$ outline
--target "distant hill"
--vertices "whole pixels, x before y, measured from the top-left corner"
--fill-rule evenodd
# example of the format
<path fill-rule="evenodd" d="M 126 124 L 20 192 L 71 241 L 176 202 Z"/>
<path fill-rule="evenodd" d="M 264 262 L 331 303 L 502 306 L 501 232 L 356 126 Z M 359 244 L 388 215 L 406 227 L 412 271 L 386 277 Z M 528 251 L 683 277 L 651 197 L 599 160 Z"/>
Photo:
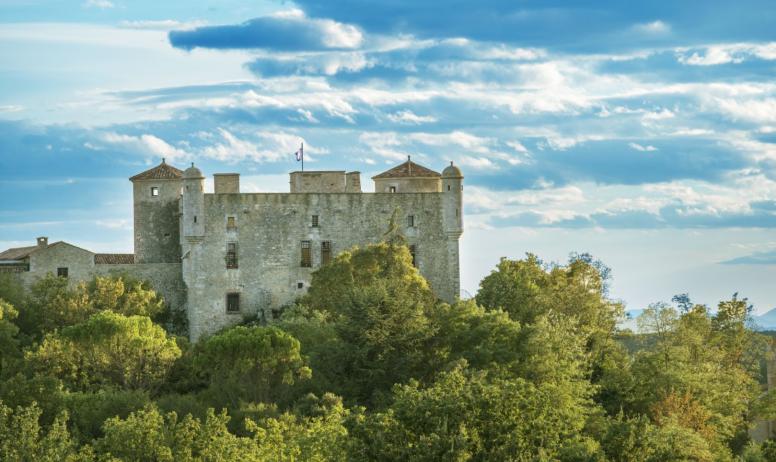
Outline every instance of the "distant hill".
<path fill-rule="evenodd" d="M 753 316 L 753 319 L 759 327 L 763 330 L 776 330 L 776 308 L 774 308 L 769 311 L 761 315 L 757 316 Z"/>

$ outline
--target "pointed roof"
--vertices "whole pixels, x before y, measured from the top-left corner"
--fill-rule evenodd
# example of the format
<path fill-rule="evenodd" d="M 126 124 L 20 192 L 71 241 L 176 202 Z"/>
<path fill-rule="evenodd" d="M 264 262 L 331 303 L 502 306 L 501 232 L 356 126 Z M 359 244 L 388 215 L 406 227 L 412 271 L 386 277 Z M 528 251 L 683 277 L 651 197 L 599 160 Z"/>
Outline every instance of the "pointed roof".
<path fill-rule="evenodd" d="M 163 158 L 161 164 L 148 170 L 133 176 L 129 178 L 130 181 L 145 180 L 166 180 L 181 179 L 184 172 L 170 165 L 167 164 Z"/>
<path fill-rule="evenodd" d="M 411 161 L 410 157 L 408 155 L 408 160 L 405 162 L 391 169 L 372 177 L 372 179 L 399 178 L 420 178 L 441 177 L 440 173 L 434 171 Z"/>

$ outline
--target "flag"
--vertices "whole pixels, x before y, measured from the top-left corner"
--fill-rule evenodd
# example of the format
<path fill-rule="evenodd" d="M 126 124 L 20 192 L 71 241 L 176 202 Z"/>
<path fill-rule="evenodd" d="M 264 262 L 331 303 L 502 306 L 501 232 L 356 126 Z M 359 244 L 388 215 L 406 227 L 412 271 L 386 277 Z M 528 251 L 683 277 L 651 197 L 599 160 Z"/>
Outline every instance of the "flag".
<path fill-rule="evenodd" d="M 303 142 L 300 147 L 294 154 L 297 162 L 303 160 L 304 153 L 303 152 Z"/>

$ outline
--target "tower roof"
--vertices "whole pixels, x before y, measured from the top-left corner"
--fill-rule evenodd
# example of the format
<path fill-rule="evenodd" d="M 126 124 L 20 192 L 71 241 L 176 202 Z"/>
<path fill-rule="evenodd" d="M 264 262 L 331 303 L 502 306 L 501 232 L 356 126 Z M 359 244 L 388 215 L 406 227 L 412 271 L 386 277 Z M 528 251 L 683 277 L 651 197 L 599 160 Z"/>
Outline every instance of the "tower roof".
<path fill-rule="evenodd" d="M 442 175 L 445 178 L 463 178 L 462 172 L 458 167 L 454 165 L 452 161 L 451 161 L 449 166 L 448 166 L 443 170 Z"/>
<path fill-rule="evenodd" d="M 440 177 L 440 173 L 434 171 L 411 161 L 408 155 L 408 160 L 401 164 L 373 177 L 373 179 L 396 178 L 410 178 L 415 177 L 419 178 Z"/>
<path fill-rule="evenodd" d="M 169 180 L 180 179 L 183 175 L 182 171 L 166 163 L 164 158 L 159 165 L 129 178 L 130 181 L 145 180 Z"/>

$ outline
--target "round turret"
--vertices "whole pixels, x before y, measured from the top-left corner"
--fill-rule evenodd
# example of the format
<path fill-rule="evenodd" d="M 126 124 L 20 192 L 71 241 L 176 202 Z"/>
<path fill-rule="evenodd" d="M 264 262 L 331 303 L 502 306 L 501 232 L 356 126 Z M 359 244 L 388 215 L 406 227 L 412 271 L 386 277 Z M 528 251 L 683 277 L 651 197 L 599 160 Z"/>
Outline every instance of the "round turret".
<path fill-rule="evenodd" d="M 203 174 L 202 174 L 201 170 L 194 166 L 194 163 L 192 162 L 191 166 L 184 171 L 183 174 L 183 178 L 186 179 L 199 179 L 204 178 Z"/>
<path fill-rule="evenodd" d="M 442 178 L 463 178 L 462 172 L 458 167 L 454 165 L 452 161 L 451 161 L 449 166 L 444 169 L 442 173 Z"/>
<path fill-rule="evenodd" d="M 183 172 L 183 184 L 182 209 L 183 235 L 188 238 L 204 236 L 205 215 L 204 212 L 204 177 L 201 171 L 192 164 L 190 167 Z"/>

